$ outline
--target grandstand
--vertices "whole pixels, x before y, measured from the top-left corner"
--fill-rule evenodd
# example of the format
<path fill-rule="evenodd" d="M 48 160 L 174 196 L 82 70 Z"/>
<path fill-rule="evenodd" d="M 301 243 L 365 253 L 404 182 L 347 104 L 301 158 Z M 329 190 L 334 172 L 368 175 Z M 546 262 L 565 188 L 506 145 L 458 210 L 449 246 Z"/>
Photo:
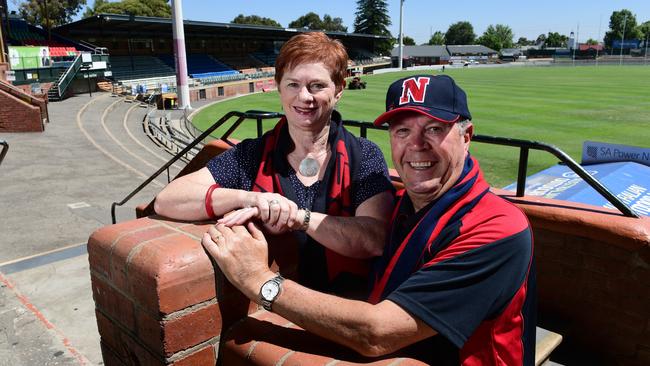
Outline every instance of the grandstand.
<path fill-rule="evenodd" d="M 265 68 L 274 66 L 278 51 L 283 43 L 299 31 L 295 29 L 252 25 L 205 22 L 185 20 L 184 23 L 188 69 L 188 74 L 204 85 L 226 81 L 232 81 L 271 76 Z M 173 74 L 175 67 L 171 19 L 109 14 L 101 14 L 59 27 L 54 30 L 59 34 L 83 42 L 87 42 L 109 50 L 111 67 L 114 79 L 124 82 L 133 79 L 154 78 Z M 341 40 L 348 49 L 352 57 L 358 57 L 354 64 L 370 64 L 377 58 L 375 52 L 376 43 L 386 39 L 381 36 L 335 32 L 328 32 L 329 36 Z M 241 72 L 252 68 L 253 72 Z"/>

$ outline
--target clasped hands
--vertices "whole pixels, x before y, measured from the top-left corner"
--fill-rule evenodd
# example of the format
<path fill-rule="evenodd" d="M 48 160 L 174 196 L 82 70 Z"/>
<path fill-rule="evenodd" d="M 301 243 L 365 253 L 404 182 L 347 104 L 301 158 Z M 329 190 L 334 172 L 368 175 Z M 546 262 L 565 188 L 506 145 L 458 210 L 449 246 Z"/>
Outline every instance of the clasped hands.
<path fill-rule="evenodd" d="M 305 211 L 297 207 L 296 203 L 281 195 L 276 193 L 271 193 L 249 192 L 245 200 L 246 202 L 245 207 L 233 211 L 216 222 L 231 227 L 238 225 L 242 225 L 256 217 L 269 233 L 274 234 L 280 234 L 289 231 L 295 230 L 301 227 L 304 220 Z"/>

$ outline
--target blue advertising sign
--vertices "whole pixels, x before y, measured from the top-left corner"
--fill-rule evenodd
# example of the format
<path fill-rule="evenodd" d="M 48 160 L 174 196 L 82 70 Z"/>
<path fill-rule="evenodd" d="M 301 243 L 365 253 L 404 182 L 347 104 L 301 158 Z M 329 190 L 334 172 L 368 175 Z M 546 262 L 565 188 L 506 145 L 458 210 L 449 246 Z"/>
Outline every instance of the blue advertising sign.
<path fill-rule="evenodd" d="M 585 166 L 585 170 L 599 181 L 621 200 L 639 215 L 650 216 L 650 167 L 633 162 L 618 162 L 612 163 L 593 164 Z M 529 196 L 536 196 L 582 203 L 611 208 L 616 208 L 604 198 L 568 167 L 564 165 L 556 165 L 526 178 L 525 194 Z M 516 191 L 516 182 L 503 189 Z"/>
<path fill-rule="evenodd" d="M 637 39 L 634 39 L 630 40 L 625 40 L 621 43 L 621 40 L 613 40 L 612 47 L 614 49 L 618 49 L 622 48 L 627 49 L 634 48 L 639 48 L 641 41 Z M 621 46 L 622 43 L 622 47 Z"/>

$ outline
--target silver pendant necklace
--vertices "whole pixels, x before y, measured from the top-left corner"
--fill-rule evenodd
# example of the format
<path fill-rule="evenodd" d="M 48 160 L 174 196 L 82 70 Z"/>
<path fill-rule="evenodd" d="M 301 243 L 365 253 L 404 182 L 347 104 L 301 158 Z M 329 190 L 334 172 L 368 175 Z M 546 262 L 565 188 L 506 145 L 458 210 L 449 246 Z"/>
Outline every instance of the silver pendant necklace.
<path fill-rule="evenodd" d="M 299 165 L 299 170 L 300 174 L 306 177 L 312 177 L 316 175 L 317 175 L 318 171 L 319 171 L 320 165 L 317 160 L 310 157 L 303 158 Z"/>

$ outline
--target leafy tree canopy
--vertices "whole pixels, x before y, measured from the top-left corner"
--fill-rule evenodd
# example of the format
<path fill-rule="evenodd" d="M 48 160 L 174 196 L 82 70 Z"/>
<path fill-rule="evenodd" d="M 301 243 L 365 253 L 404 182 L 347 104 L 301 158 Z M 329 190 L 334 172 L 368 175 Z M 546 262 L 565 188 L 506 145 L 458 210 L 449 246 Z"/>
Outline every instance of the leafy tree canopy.
<path fill-rule="evenodd" d="M 568 36 L 559 34 L 558 32 L 549 32 L 546 38 L 545 42 L 544 47 L 565 47 L 567 46 Z"/>
<path fill-rule="evenodd" d="M 74 15 L 76 15 L 86 3 L 86 0 L 47 0 L 47 9 L 43 0 L 28 0 L 20 3 L 19 8 L 19 13 L 28 23 L 41 26 L 44 28 L 51 28 L 71 22 Z"/>
<path fill-rule="evenodd" d="M 414 39 L 408 36 L 403 36 L 403 45 L 408 46 L 412 46 L 416 45 Z"/>
<path fill-rule="evenodd" d="M 496 26 L 490 25 L 488 27 L 481 37 L 477 41 L 478 43 L 495 50 L 499 51 L 504 48 L 513 48 L 513 33 L 511 28 L 505 25 L 498 24 Z"/>
<path fill-rule="evenodd" d="M 157 17 L 170 18 L 171 16 L 171 7 L 168 0 L 125 0 L 113 2 L 110 2 L 106 0 L 95 0 L 94 4 L 92 8 L 88 7 L 84 13 L 84 17 L 89 17 L 94 15 L 103 13 L 114 14 L 131 14 L 137 16 Z"/>
<path fill-rule="evenodd" d="M 450 26 L 445 34 L 445 45 L 467 45 L 475 43 L 476 36 L 473 30 L 473 27 L 470 22 L 466 21 L 461 21 L 450 25 Z"/>
<path fill-rule="evenodd" d="M 436 31 L 431 37 L 427 44 L 430 45 L 444 45 L 445 41 L 445 38 L 444 33 L 443 33 L 440 31 Z"/>
<path fill-rule="evenodd" d="M 646 38 L 647 40 L 650 35 L 650 21 L 647 21 L 638 26 L 638 28 L 642 35 L 642 37 L 645 41 Z"/>
<path fill-rule="evenodd" d="M 589 38 L 586 42 L 587 45 L 598 45 L 598 41 L 591 38 Z"/>
<path fill-rule="evenodd" d="M 354 33 L 370 34 L 391 37 L 389 40 L 377 42 L 375 47 L 375 51 L 383 55 L 389 54 L 393 47 L 394 41 L 388 28 L 392 24 L 388 14 L 387 3 L 385 0 L 357 0 L 357 11 L 355 12 Z"/>
<path fill-rule="evenodd" d="M 537 45 L 543 44 L 546 40 L 546 36 L 545 34 L 541 34 L 536 38 L 535 43 Z"/>
<path fill-rule="evenodd" d="M 527 46 L 535 44 L 535 41 L 533 40 L 529 40 L 525 37 L 519 37 L 519 38 L 516 43 L 516 45 L 521 46 Z"/>
<path fill-rule="evenodd" d="M 277 27 L 282 28 L 281 24 L 271 18 L 261 17 L 257 15 L 244 16 L 243 14 L 240 14 L 229 23 L 239 24 L 258 25 Z"/>
<path fill-rule="evenodd" d="M 613 12 L 610 18 L 609 26 L 610 30 L 605 34 L 604 41 L 607 46 L 611 47 L 614 40 L 619 40 L 623 37 L 625 40 L 638 39 L 642 38 L 642 31 L 637 26 L 636 16 L 629 10 L 624 9 L 622 10 Z M 625 35 L 622 34 L 625 27 Z"/>
<path fill-rule="evenodd" d="M 322 20 L 319 15 L 313 12 L 310 12 L 289 23 L 288 28 L 305 28 L 313 30 L 333 31 L 342 32 L 347 32 L 347 27 L 343 26 L 342 22 L 342 18 L 338 17 L 333 18 L 329 15 L 325 14 Z"/>

